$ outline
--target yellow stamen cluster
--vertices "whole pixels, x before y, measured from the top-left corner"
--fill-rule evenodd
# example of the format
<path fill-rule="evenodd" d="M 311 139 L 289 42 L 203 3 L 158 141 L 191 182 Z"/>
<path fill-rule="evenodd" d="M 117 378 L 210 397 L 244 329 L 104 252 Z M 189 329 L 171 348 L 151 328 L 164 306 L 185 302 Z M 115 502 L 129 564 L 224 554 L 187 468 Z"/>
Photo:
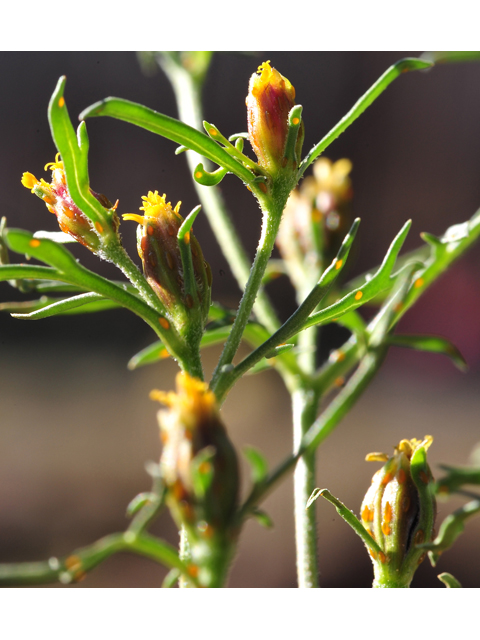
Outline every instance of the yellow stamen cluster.
<path fill-rule="evenodd" d="M 177 391 L 166 392 L 158 390 L 151 391 L 150 398 L 158 401 L 172 409 L 177 411 L 184 417 L 191 416 L 195 416 L 197 420 L 216 411 L 216 395 L 209 389 L 208 384 L 197 378 L 191 376 L 185 372 L 177 373 L 176 382 Z"/>
<path fill-rule="evenodd" d="M 170 202 L 166 202 L 166 193 L 161 197 L 156 189 L 155 192 L 149 191 L 147 196 L 142 196 L 143 206 L 139 209 L 144 211 L 146 215 L 132 214 L 128 213 L 122 215 L 124 220 L 130 220 L 138 222 L 140 224 L 146 224 L 148 218 L 155 219 L 172 212 L 180 219 L 182 219 L 179 213 L 181 202 L 180 200 L 173 209 Z"/>
<path fill-rule="evenodd" d="M 406 457 L 410 460 L 414 452 L 421 447 L 424 447 L 426 451 L 431 445 L 433 441 L 433 436 L 426 435 L 422 441 L 415 438 L 409 440 L 407 439 L 401 440 L 399 444 L 394 447 L 394 454 L 404 453 Z M 367 454 L 365 461 L 386 461 L 391 457 L 386 453 L 375 452 Z"/>
<path fill-rule="evenodd" d="M 64 168 L 63 162 L 59 159 L 60 157 L 60 153 L 57 153 L 55 157 L 55 161 L 53 162 L 47 163 L 44 168 L 45 172 L 51 168 L 52 171 L 56 170 L 54 169 L 59 169 L 63 170 Z"/>

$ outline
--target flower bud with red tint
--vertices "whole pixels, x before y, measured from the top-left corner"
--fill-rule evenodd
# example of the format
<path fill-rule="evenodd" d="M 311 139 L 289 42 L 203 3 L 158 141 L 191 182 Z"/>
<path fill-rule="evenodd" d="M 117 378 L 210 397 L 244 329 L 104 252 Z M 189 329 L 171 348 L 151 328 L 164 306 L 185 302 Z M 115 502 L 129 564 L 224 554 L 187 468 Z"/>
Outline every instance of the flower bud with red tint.
<path fill-rule="evenodd" d="M 48 210 L 56 215 L 60 229 L 93 252 L 98 253 L 101 248 L 101 236 L 104 231 L 100 223 L 93 223 L 75 204 L 68 191 L 63 163 L 57 154 L 55 161 L 46 165 L 44 170 L 51 169 L 52 173 L 52 180 L 50 184 L 42 179 L 38 180 L 34 175 L 28 172 L 23 173 L 21 183 L 45 202 Z M 105 209 L 114 209 L 114 205 L 103 195 L 90 190 L 93 195 Z M 115 234 L 119 225 L 118 217 L 114 214 L 111 219 Z"/>
<path fill-rule="evenodd" d="M 180 335 L 193 329 L 200 337 L 207 319 L 211 298 L 211 269 L 204 259 L 201 247 L 192 232 L 186 233 L 185 240 L 190 246 L 194 277 L 192 292 L 186 290 L 184 275 L 185 271 L 179 246 L 177 235 L 184 220 L 179 213 L 180 202 L 173 208 L 166 200 L 166 195 L 160 196 L 157 191 L 149 191 L 147 196 L 143 196 L 143 206 L 139 208 L 144 211 L 144 215 L 132 214 L 123 214 L 124 219 L 138 222 L 137 237 L 137 249 L 142 261 L 145 276 L 150 285 L 167 310 Z"/>
<path fill-rule="evenodd" d="M 267 62 L 259 66 L 257 73 L 252 75 L 249 84 L 249 92 L 246 99 L 249 137 L 260 166 L 273 175 L 286 166 L 285 150 L 289 129 L 288 114 L 295 105 L 295 90 L 291 83 Z M 299 130 L 295 149 L 297 158 L 299 159 L 304 135 L 304 127 L 302 122 Z"/>
<path fill-rule="evenodd" d="M 386 461 L 385 465 L 374 475 L 371 486 L 367 492 L 361 506 L 361 519 L 364 526 L 380 547 L 382 551 L 378 553 L 370 551 L 374 566 L 375 578 L 374 587 L 408 587 L 418 566 L 426 556 L 425 551 L 415 546 L 432 540 L 436 510 L 436 504 L 433 492 L 433 478 L 426 460 L 426 451 L 433 441 L 432 436 L 425 436 L 424 440 L 403 440 L 395 447 L 393 456 L 388 458 L 387 454 L 372 453 L 365 458 L 370 461 Z"/>
<path fill-rule="evenodd" d="M 200 583 L 211 587 L 210 581 L 218 579 L 216 575 L 227 570 L 237 532 L 236 518 L 239 494 L 239 473 L 237 455 L 221 421 L 215 395 L 204 382 L 185 373 L 178 373 L 176 380 L 177 392 L 153 391 L 150 396 L 169 407 L 158 414 L 163 448 L 160 464 L 160 471 L 167 491 L 166 500 L 177 525 L 185 527 L 191 549 L 192 561 L 198 566 Z"/>

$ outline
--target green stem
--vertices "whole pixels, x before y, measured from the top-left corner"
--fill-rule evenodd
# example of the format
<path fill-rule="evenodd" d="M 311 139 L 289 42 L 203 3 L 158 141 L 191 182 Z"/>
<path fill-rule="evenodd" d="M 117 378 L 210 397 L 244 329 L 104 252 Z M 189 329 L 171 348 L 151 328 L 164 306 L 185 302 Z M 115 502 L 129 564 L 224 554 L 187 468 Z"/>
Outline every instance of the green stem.
<path fill-rule="evenodd" d="M 307 502 L 315 487 L 315 452 L 309 452 L 301 456 L 296 465 L 294 473 L 294 510 L 298 587 L 303 588 L 313 588 L 318 587 L 318 564 L 316 544 L 317 537 L 315 509 L 306 509 Z M 319 397 L 310 389 L 299 388 L 292 394 L 294 451 L 298 451 L 301 447 L 302 439 L 315 421 Z"/>
<path fill-rule="evenodd" d="M 182 562 L 189 562 L 191 559 L 191 551 L 185 527 L 181 526 L 179 533 L 180 540 L 179 545 L 179 557 Z M 182 574 L 179 578 L 178 584 L 179 588 L 189 588 L 192 586 L 190 581 L 186 576 Z"/>
<path fill-rule="evenodd" d="M 108 248 L 106 255 L 107 259 L 111 260 L 124 274 L 134 286 L 146 303 L 162 316 L 170 320 L 169 336 L 174 331 L 172 322 L 167 309 L 163 305 L 158 297 L 148 283 L 144 276 L 120 244 L 115 244 Z M 178 359 L 181 368 L 192 376 L 197 377 L 203 380 L 203 370 L 199 348 L 193 349 L 184 343 L 179 336 L 175 336 L 175 346 L 172 355 Z M 166 331 L 155 328 L 156 332 L 162 339 L 165 344 L 169 346 L 173 342 L 166 337 Z"/>
<path fill-rule="evenodd" d="M 206 187 L 194 181 L 196 191 L 224 257 L 228 262 L 242 292 L 249 278 L 250 268 L 250 260 L 241 243 L 219 189 L 215 187 Z M 187 124 L 198 130 L 202 130 L 203 117 L 201 99 L 201 85 L 183 68 L 166 55 L 159 55 L 157 60 L 171 82 L 175 95 L 180 119 Z M 255 313 L 262 324 L 271 332 L 277 331 L 280 324 L 275 312 L 266 294 L 260 290 L 254 307 Z M 208 160 L 198 153 L 190 150 L 186 152 L 188 165 L 193 175 L 195 168 L 201 161 L 204 165 L 206 170 L 210 170 Z"/>
<path fill-rule="evenodd" d="M 264 213 L 263 218 L 262 232 L 257 251 L 233 326 L 213 375 L 210 385 L 213 391 L 217 392 L 217 388 L 222 386 L 223 377 L 228 374 L 232 366 L 233 359 L 240 344 L 245 327 L 250 317 L 254 303 L 261 285 L 263 276 L 269 259 L 271 255 L 281 218 L 282 209 L 276 208 L 273 200 L 269 199 L 268 204 L 263 202 Z"/>
<path fill-rule="evenodd" d="M 374 579 L 372 586 L 372 589 L 408 589 L 410 586 L 410 582 L 407 583 L 405 580 L 397 580 L 383 576 L 378 576 L 380 577 Z"/>
<path fill-rule="evenodd" d="M 301 456 L 306 453 L 314 453 L 319 444 L 330 434 L 361 396 L 375 375 L 382 364 L 388 348 L 384 347 L 368 352 L 362 359 L 357 369 L 345 386 L 312 425 L 302 439 L 299 449 L 287 458 L 261 483 L 256 484 L 240 509 L 240 517 L 245 518 L 249 516 L 253 508 L 260 503 L 295 465 Z"/>
<path fill-rule="evenodd" d="M 175 549 L 165 542 L 148 534 L 135 535 L 131 530 L 124 533 L 117 533 L 108 535 L 89 546 L 75 551 L 69 556 L 61 559 L 53 558 L 47 561 L 41 562 L 10 564 L 0 564 L 0 582 L 1 586 L 43 584 L 61 581 L 65 585 L 83 578 L 86 572 L 90 571 L 113 554 L 120 552 L 130 552 L 147 557 L 171 568 L 177 569 L 188 576 L 188 566 L 180 560 Z"/>

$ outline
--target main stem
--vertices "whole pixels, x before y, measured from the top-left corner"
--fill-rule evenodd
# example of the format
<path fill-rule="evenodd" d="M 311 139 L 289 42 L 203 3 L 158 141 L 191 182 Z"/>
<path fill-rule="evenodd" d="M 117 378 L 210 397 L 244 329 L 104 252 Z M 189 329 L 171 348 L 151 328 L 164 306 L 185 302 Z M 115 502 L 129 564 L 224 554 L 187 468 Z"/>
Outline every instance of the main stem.
<path fill-rule="evenodd" d="M 315 509 L 306 509 L 306 504 L 316 485 L 315 480 L 315 451 L 303 455 L 297 462 L 294 473 L 294 507 L 296 554 L 298 584 L 300 588 L 313 588 L 318 587 L 318 571 L 316 518 Z M 292 393 L 293 431 L 293 452 L 298 451 L 304 436 L 315 420 L 318 407 L 319 396 L 312 388 L 302 385 Z M 313 374 L 315 367 L 315 352 L 317 332 L 315 326 L 299 334 L 299 346 L 300 350 L 299 363 L 307 373 Z"/>
<path fill-rule="evenodd" d="M 248 321 L 261 285 L 266 266 L 271 255 L 280 222 L 282 210 L 277 211 L 272 201 L 262 207 L 263 213 L 262 233 L 248 281 L 238 309 L 236 318 L 212 378 L 210 386 L 213 391 L 217 392 L 217 387 L 221 388 L 222 376 L 224 372 L 224 367 L 228 367 L 232 362 L 241 341 L 245 327 Z"/>

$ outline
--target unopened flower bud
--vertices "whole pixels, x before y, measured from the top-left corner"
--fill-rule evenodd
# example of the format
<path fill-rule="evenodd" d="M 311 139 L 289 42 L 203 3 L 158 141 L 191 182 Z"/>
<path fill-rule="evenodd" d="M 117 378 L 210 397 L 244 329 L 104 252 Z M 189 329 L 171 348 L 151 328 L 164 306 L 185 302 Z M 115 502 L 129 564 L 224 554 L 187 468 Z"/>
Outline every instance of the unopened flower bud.
<path fill-rule="evenodd" d="M 160 471 L 167 490 L 167 503 L 177 524 L 186 528 L 194 562 L 208 575 L 203 582 L 208 582 L 215 572 L 210 575 L 207 565 L 228 562 L 232 545 L 237 533 L 235 518 L 238 506 L 239 474 L 237 455 L 221 421 L 215 395 L 205 383 L 184 373 L 178 373 L 176 380 L 177 393 L 153 391 L 150 396 L 164 404 L 169 408 L 158 413 L 163 449 L 160 464 Z"/>
<path fill-rule="evenodd" d="M 210 306 L 211 278 L 211 269 L 204 259 L 200 245 L 191 231 L 186 235 L 185 241 L 190 244 L 194 275 L 194 288 L 192 292 L 186 291 L 184 275 L 185 270 L 182 261 L 177 234 L 184 220 L 179 213 L 180 202 L 173 208 L 166 200 L 166 195 L 160 196 L 157 191 L 149 191 L 147 196 L 143 196 L 143 206 L 139 208 L 144 211 L 144 215 L 132 214 L 123 214 L 124 219 L 138 222 L 137 239 L 137 247 L 146 279 L 168 311 L 178 330 L 181 334 L 193 325 L 200 324 L 200 335 L 208 316 Z"/>
<path fill-rule="evenodd" d="M 374 566 L 375 578 L 374 587 L 408 587 L 418 566 L 424 560 L 425 552 L 415 546 L 432 540 L 436 510 L 436 505 L 432 489 L 432 475 L 426 460 L 426 451 L 433 441 L 432 436 L 425 436 L 424 440 L 403 440 L 395 447 L 393 456 L 388 458 L 387 454 L 372 453 L 365 458 L 370 461 L 386 461 L 385 465 L 374 475 L 371 486 L 367 492 L 361 506 L 361 519 L 364 526 L 380 547 L 381 552 L 370 551 Z"/>
<path fill-rule="evenodd" d="M 65 233 L 71 236 L 77 241 L 95 253 L 99 252 L 101 244 L 100 237 L 104 230 L 98 221 L 95 226 L 75 204 L 68 190 L 63 163 L 57 154 L 55 161 L 46 165 L 45 170 L 52 169 L 52 180 L 50 184 L 43 179 L 38 180 L 34 175 L 28 172 L 24 173 L 21 180 L 22 184 L 45 202 L 48 210 L 56 215 L 60 229 Z M 96 198 L 105 209 L 114 209 L 114 205 L 103 195 L 90 190 L 91 194 Z M 111 219 L 113 232 L 117 231 L 119 223 L 118 217 L 114 213 Z"/>
<path fill-rule="evenodd" d="M 309 291 L 315 283 L 323 269 L 334 257 L 351 223 L 351 210 L 352 188 L 350 176 L 352 165 L 348 159 L 341 159 L 333 163 L 328 158 L 321 158 L 313 164 L 313 175 L 304 179 L 299 188 L 292 192 L 286 204 L 276 242 L 287 268 L 291 280 L 298 291 L 305 289 Z"/>
<path fill-rule="evenodd" d="M 261 167 L 274 174 L 287 163 L 284 154 L 289 128 L 288 116 L 290 111 L 295 105 L 295 90 L 291 83 L 267 62 L 259 66 L 258 71 L 252 75 L 249 84 L 249 92 L 246 100 L 248 121 L 248 131 L 251 144 Z M 304 133 L 304 126 L 302 121 L 298 135 L 296 146 L 296 156 L 300 156 Z"/>

